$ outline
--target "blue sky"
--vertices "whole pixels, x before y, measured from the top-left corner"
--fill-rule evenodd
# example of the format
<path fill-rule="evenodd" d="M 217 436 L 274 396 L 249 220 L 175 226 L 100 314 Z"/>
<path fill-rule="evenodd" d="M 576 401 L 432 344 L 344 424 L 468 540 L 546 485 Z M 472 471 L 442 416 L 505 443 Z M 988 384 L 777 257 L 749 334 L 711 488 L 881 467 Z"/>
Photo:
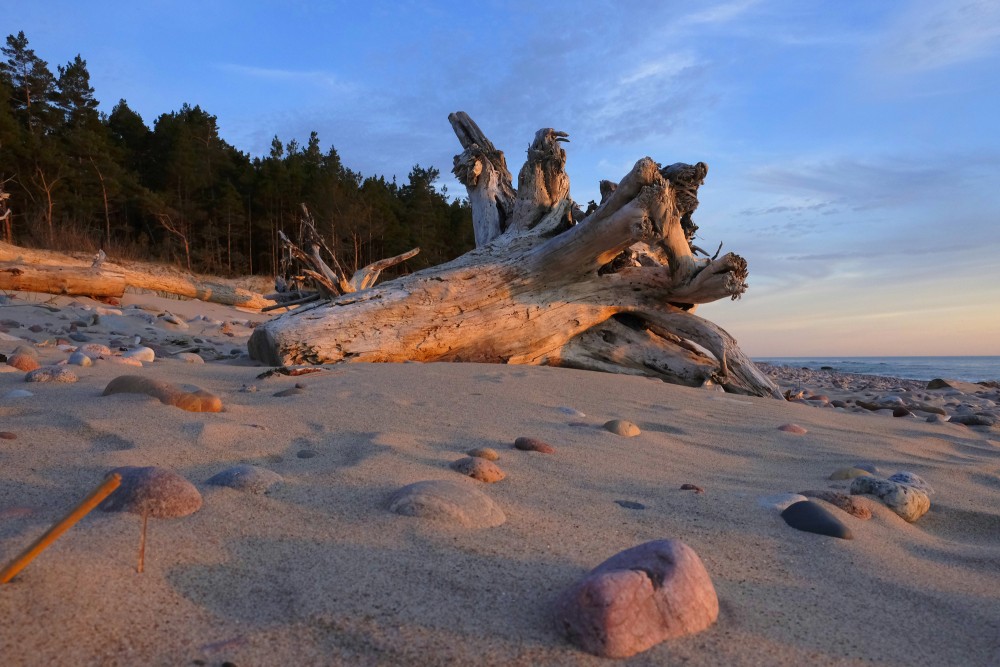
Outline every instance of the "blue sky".
<path fill-rule="evenodd" d="M 272 136 L 304 141 L 312 129 L 356 171 L 404 178 L 414 164 L 437 166 L 452 194 L 462 191 L 448 171 L 459 146 L 446 119 L 449 111 L 466 110 L 506 154 L 515 175 L 534 130 L 547 126 L 569 132 L 568 169 L 576 201 L 596 199 L 599 179 L 618 180 L 643 155 L 663 163 L 706 161 L 710 169 L 696 217 L 702 248 L 736 251 L 750 262 L 750 289 L 741 301 L 703 305 L 699 313 L 728 329 L 750 354 L 759 356 L 840 355 L 1000 354 L 1000 3 L 995 0 L 889 0 L 837 3 L 820 0 L 494 2 L 299 2 L 211 1 L 83 2 L 1 0 L 6 35 L 23 29 L 36 52 L 54 67 L 82 54 L 105 112 L 123 97 L 148 123 L 188 102 L 215 114 L 225 140 L 254 155 L 266 153 Z"/>

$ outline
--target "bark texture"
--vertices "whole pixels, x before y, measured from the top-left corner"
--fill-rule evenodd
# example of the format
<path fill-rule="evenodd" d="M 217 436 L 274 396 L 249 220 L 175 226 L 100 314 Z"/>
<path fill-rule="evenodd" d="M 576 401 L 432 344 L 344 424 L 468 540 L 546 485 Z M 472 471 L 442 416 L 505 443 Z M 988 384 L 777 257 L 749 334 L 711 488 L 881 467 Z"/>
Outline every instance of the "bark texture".
<path fill-rule="evenodd" d="M 644 157 L 616 184 L 602 185 L 602 204 L 584 218 L 570 197 L 563 133 L 546 127 L 536 133 L 514 191 L 504 157 L 466 114 L 459 112 L 448 117 L 464 150 L 455 160 L 454 174 L 466 185 L 473 209 L 477 248 L 448 263 L 332 299 L 305 312 L 288 312 L 257 328 L 249 341 L 250 356 L 269 364 L 318 364 L 351 361 L 459 361 L 553 365 L 651 376 L 692 387 L 715 383 L 732 392 L 781 398 L 778 391 L 741 351 L 731 335 L 692 313 L 695 305 L 725 298 L 737 299 L 746 289 L 747 263 L 732 252 L 716 258 L 696 257 L 691 242 L 696 228 L 690 216 L 698 206 L 697 191 L 708 171 L 705 163 L 661 165 Z"/>

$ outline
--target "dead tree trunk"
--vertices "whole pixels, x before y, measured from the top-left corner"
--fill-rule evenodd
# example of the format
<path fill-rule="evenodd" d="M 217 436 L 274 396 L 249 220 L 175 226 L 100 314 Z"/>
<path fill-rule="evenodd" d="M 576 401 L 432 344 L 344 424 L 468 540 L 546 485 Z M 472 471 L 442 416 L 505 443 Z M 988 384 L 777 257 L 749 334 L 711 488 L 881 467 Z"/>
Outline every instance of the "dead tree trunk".
<path fill-rule="evenodd" d="M 704 164 L 661 166 L 643 157 L 615 187 L 610 187 L 597 210 L 576 222 L 581 214 L 570 199 L 564 149 L 565 133 L 543 128 L 535 136 L 514 192 L 504 158 L 468 116 L 460 111 L 449 118 L 465 151 L 455 158 L 454 172 L 467 187 L 473 211 L 477 248 L 454 260 L 368 289 L 340 296 L 305 312 L 284 314 L 257 328 L 248 343 L 251 357 L 270 364 L 419 361 L 457 361 L 553 365 L 651 376 L 691 387 L 713 382 L 734 393 L 781 397 L 778 391 L 741 351 L 727 332 L 690 312 L 696 304 L 740 296 L 746 290 L 747 262 L 731 253 L 718 258 L 695 258 L 691 243 L 698 188 L 708 169 Z"/>

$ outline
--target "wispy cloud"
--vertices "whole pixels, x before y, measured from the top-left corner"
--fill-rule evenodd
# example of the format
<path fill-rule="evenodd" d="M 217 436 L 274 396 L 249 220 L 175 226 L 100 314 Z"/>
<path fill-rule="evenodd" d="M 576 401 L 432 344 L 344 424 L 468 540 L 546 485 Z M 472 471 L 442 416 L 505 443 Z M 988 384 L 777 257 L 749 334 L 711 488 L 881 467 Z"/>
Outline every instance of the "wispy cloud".
<path fill-rule="evenodd" d="M 754 7 L 760 4 L 760 0 L 733 0 L 713 5 L 691 14 L 681 17 L 681 23 L 690 25 L 727 23 L 741 16 Z"/>
<path fill-rule="evenodd" d="M 296 83 L 319 86 L 343 91 L 347 91 L 354 88 L 353 84 L 343 80 L 330 72 L 319 70 L 300 70 L 276 68 L 270 68 L 229 63 L 218 63 L 217 68 L 223 71 L 264 81 Z"/>
<path fill-rule="evenodd" d="M 885 41 L 885 48 L 889 64 L 898 70 L 928 70 L 948 67 L 961 63 L 1000 55 L 1000 3 L 995 0 L 954 0 L 950 2 L 935 0 L 919 0 L 892 25 Z"/>

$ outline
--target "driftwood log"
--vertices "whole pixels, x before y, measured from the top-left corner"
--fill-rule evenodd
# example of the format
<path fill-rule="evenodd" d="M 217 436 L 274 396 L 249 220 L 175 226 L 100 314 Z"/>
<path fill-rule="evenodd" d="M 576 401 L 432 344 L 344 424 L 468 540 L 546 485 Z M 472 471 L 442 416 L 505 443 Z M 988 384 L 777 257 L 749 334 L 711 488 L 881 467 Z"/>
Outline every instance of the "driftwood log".
<path fill-rule="evenodd" d="M 730 392 L 780 398 L 779 392 L 721 328 L 693 314 L 696 305 L 725 298 L 737 299 L 746 289 L 747 264 L 732 253 L 715 258 L 697 258 L 692 247 L 697 191 L 708 170 L 704 163 L 662 166 L 645 157 L 618 183 L 602 182 L 602 203 L 587 216 L 572 203 L 565 167 L 564 134 L 548 128 L 537 131 L 514 190 L 504 157 L 465 113 L 448 116 L 464 150 L 455 159 L 454 173 L 469 190 L 477 248 L 450 262 L 333 299 L 306 312 L 287 312 L 256 328 L 248 343 L 252 358 L 274 365 L 347 362 L 454 361 L 552 365 L 649 376 L 692 387 L 714 382 Z"/>
<path fill-rule="evenodd" d="M 257 310 L 276 304 L 262 295 L 217 278 L 204 278 L 159 265 L 140 263 L 117 264 L 105 261 L 103 253 L 99 253 L 98 259 L 74 257 L 57 252 L 24 248 L 0 241 L 0 289 L 29 291 L 55 294 L 104 298 L 121 298 L 126 287 L 154 290 L 205 301 Z"/>

